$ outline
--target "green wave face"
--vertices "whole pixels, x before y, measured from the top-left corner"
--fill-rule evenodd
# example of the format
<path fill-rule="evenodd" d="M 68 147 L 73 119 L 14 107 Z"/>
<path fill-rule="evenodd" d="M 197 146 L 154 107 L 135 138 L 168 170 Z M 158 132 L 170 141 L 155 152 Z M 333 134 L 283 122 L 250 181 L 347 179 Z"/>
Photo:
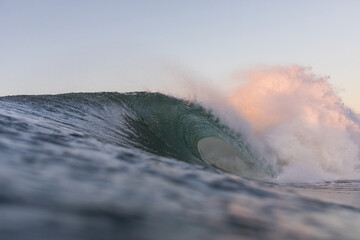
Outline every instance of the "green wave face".
<path fill-rule="evenodd" d="M 77 131 L 83 134 L 89 135 L 103 142 L 119 145 L 129 148 L 134 148 L 161 156 L 167 157 L 194 164 L 214 167 L 230 173 L 252 178 L 267 178 L 275 176 L 275 170 L 254 150 L 242 133 L 234 131 L 225 125 L 210 111 L 199 105 L 159 93 L 136 92 L 138 93 L 80 93 L 57 95 L 35 96 L 25 96 L 7 97 L 6 100 L 15 103 L 21 103 L 22 108 L 26 104 L 34 114 L 43 114 L 46 118 L 54 121 L 58 124 Z"/>
<path fill-rule="evenodd" d="M 122 101 L 132 115 L 126 115 L 124 125 L 130 130 L 125 138 L 129 144 L 166 157 L 171 157 L 186 162 L 210 166 L 232 173 L 248 177 L 260 178 L 272 176 L 273 177 L 275 173 L 265 160 L 257 155 L 241 133 L 236 132 L 220 122 L 220 120 L 209 111 L 197 104 L 189 102 L 157 93 L 143 93 L 127 94 L 121 95 Z"/>

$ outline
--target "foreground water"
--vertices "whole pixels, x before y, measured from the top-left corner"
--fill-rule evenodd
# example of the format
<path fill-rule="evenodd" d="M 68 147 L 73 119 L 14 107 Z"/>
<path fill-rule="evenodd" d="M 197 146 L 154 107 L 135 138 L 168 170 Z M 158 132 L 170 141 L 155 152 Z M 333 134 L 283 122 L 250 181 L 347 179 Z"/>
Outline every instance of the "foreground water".
<path fill-rule="evenodd" d="M 0 239 L 359 239 L 360 233 L 360 182 L 352 180 L 305 183 L 280 184 L 273 181 L 280 170 L 266 162 L 248 143 L 242 134 L 231 130 L 209 112 L 200 106 L 160 94 L 138 93 L 129 94 L 107 93 L 91 94 L 71 94 L 51 96 L 25 96 L 5 97 L 0 99 Z M 216 159 L 224 157 L 240 162 L 234 165 Z M 259 179 L 252 180 L 241 176 Z"/>

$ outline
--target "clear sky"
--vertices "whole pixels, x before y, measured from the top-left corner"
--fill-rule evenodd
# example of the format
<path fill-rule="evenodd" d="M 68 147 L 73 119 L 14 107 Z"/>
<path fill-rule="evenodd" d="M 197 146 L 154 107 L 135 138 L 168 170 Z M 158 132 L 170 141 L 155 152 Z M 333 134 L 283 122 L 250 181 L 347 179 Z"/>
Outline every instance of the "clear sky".
<path fill-rule="evenodd" d="M 360 31 L 360 0 L 304 0 L 264 1 L 250 0 L 246 1 L 236 0 L 151 0 L 105 1 L 78 0 L 40 1 L 0 0 L 0 95 L 54 93 L 88 91 L 131 91 L 157 88 L 166 82 L 166 69 L 175 68 L 182 72 L 191 72 L 205 81 L 221 86 L 226 78 L 237 71 L 246 70 L 258 65 L 287 65 L 296 64 L 313 67 L 314 72 L 323 75 L 329 75 L 333 84 L 344 91 L 341 94 L 346 104 L 360 112 Z"/>

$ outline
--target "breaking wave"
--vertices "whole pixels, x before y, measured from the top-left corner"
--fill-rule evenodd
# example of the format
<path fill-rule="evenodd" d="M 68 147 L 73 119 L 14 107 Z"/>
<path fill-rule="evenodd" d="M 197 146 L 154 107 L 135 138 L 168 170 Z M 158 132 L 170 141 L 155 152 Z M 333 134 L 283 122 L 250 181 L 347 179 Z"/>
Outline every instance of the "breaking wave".
<path fill-rule="evenodd" d="M 269 179 L 275 181 L 311 181 L 359 178 L 359 163 L 360 129 L 358 116 L 346 107 L 328 82 L 327 78 L 315 76 L 308 68 L 295 66 L 266 69 L 251 72 L 248 76 L 250 80 L 235 92 L 216 102 L 205 99 L 198 101 L 185 100 L 160 93 L 139 92 L 129 93 L 75 93 L 56 95 L 24 96 L 1 97 L 2 111 L 10 112 L 18 118 L 37 119 L 32 122 L 41 121 L 62 131 L 72 131 L 79 135 L 107 143 L 167 157 L 194 164 L 217 168 L 223 171 L 249 178 Z"/>

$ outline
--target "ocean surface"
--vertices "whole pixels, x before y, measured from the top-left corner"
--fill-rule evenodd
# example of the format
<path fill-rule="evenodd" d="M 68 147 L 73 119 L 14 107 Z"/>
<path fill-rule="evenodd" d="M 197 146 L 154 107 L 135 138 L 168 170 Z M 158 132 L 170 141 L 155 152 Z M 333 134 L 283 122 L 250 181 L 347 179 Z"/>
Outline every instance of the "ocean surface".
<path fill-rule="evenodd" d="M 350 129 L 357 117 L 349 112 L 341 112 L 342 116 L 348 116 L 345 128 L 315 128 L 313 120 L 303 128 L 295 127 L 293 120 L 268 130 L 274 121 L 258 124 L 254 134 L 250 133 L 244 122 L 238 127 L 218 110 L 200 102 L 184 100 L 160 93 L 137 92 L 133 93 L 75 93 L 56 95 L 18 96 L 0 97 L 0 239 L 136 239 L 147 240 L 172 239 L 176 240 L 209 239 L 360 239 L 360 179 L 358 175 L 358 154 L 356 142 L 356 130 Z M 327 125 L 330 116 L 323 121 Z"/>

